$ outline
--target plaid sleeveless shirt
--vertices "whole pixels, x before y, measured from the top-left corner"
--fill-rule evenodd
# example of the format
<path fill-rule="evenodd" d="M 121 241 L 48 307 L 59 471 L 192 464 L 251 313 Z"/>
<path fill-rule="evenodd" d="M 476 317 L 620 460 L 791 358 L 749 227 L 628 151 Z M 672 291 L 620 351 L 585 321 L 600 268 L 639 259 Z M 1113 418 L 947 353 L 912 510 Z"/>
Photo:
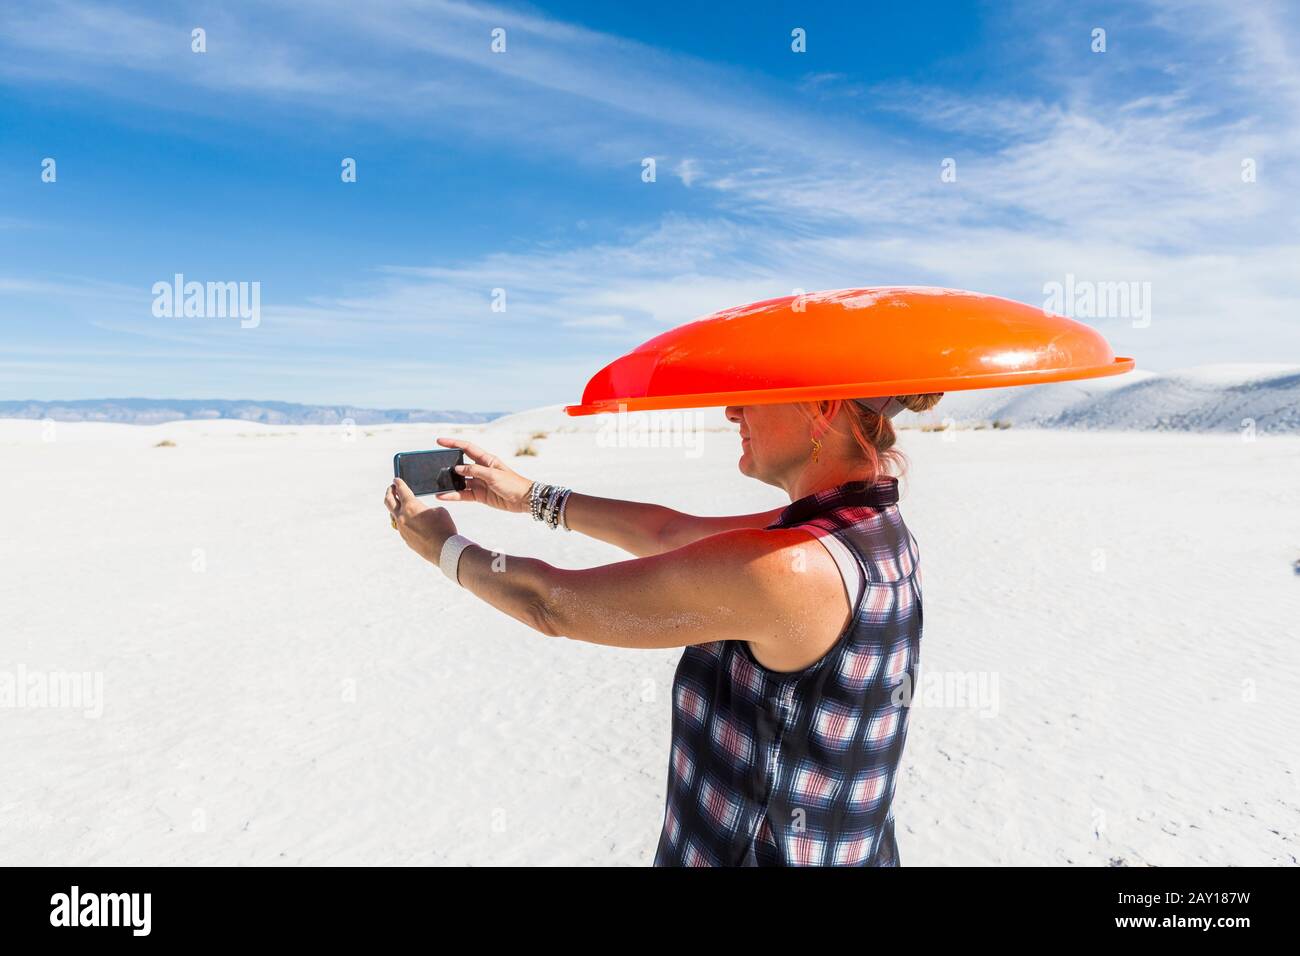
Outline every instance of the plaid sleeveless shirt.
<path fill-rule="evenodd" d="M 891 802 L 907 728 L 907 707 L 895 701 L 916 687 L 922 621 L 918 548 L 898 512 L 897 478 L 883 477 L 873 483 L 854 481 L 794 500 L 767 529 L 801 527 L 814 534 L 834 556 L 854 603 L 851 621 L 828 652 L 811 666 L 796 672 L 769 671 L 755 659 L 747 641 L 719 641 L 687 647 L 677 665 L 673 687 L 672 738 L 664 819 L 654 866 L 815 865 L 899 866 Z"/>

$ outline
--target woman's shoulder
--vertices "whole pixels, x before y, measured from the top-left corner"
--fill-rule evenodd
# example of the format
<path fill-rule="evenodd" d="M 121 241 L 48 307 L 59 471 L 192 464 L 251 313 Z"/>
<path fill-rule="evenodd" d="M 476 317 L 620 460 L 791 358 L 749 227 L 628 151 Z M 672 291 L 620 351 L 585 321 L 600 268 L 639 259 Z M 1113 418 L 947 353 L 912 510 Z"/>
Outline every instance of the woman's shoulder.
<path fill-rule="evenodd" d="M 776 621 L 766 643 L 750 642 L 751 653 L 759 664 L 770 670 L 787 674 L 801 672 L 823 658 L 850 629 L 864 590 L 865 577 L 853 554 L 832 532 L 813 522 L 764 531 L 776 545 L 769 555 L 780 556 L 774 579 L 782 589 L 786 613 L 785 622 Z"/>
<path fill-rule="evenodd" d="M 894 581 L 911 576 L 919 564 L 919 551 L 915 538 L 901 516 L 898 506 L 894 505 L 876 509 L 842 509 L 824 514 L 804 524 L 820 536 L 840 543 L 866 571 L 868 580 L 873 582 Z"/>

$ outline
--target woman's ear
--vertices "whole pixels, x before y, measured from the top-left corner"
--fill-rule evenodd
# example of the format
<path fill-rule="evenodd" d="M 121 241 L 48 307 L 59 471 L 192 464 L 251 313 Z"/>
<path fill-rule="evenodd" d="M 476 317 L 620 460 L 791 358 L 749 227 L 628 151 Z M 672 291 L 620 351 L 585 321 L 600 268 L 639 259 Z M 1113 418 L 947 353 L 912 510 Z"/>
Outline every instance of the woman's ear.
<path fill-rule="evenodd" d="M 841 403 L 841 399 L 829 399 L 819 401 L 817 405 L 817 409 L 820 416 L 829 427 L 840 407 Z"/>

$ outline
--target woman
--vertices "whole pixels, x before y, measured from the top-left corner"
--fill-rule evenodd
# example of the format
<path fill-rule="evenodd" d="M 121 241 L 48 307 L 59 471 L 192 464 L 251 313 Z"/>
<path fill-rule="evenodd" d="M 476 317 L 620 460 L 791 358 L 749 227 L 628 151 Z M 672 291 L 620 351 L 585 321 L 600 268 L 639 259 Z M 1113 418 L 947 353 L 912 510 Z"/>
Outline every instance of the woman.
<path fill-rule="evenodd" d="M 584 570 L 562 570 L 532 558 L 496 555 L 458 535 L 446 508 L 424 506 L 398 478 L 384 497 L 394 525 L 408 545 L 482 599 L 546 635 L 629 648 L 685 647 L 675 675 L 667 803 L 654 865 L 899 865 L 891 802 L 907 725 L 906 704 L 916 680 L 922 621 L 917 545 L 898 513 L 897 479 L 888 473 L 902 468 L 891 417 L 904 407 L 919 412 L 935 406 L 940 394 L 726 407 L 726 416 L 741 429 L 741 473 L 784 490 L 792 501 L 785 507 L 739 516 L 697 517 L 657 505 L 601 498 L 530 482 L 472 443 L 439 437 L 440 444 L 463 449 L 474 462 L 459 466 L 467 488 L 437 496 L 521 512 L 616 545 L 638 558 Z"/>

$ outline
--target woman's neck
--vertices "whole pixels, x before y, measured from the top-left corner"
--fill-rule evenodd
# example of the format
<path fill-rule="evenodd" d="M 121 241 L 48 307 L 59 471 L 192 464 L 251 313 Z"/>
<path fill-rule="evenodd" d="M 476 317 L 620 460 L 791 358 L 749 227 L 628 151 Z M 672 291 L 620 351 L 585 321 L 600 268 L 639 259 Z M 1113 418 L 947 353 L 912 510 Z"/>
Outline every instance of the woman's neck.
<path fill-rule="evenodd" d="M 878 477 L 862 467 L 828 467 L 821 467 L 821 463 L 810 463 L 786 489 L 792 502 L 804 497 L 850 482 L 858 481 L 869 482 Z"/>

